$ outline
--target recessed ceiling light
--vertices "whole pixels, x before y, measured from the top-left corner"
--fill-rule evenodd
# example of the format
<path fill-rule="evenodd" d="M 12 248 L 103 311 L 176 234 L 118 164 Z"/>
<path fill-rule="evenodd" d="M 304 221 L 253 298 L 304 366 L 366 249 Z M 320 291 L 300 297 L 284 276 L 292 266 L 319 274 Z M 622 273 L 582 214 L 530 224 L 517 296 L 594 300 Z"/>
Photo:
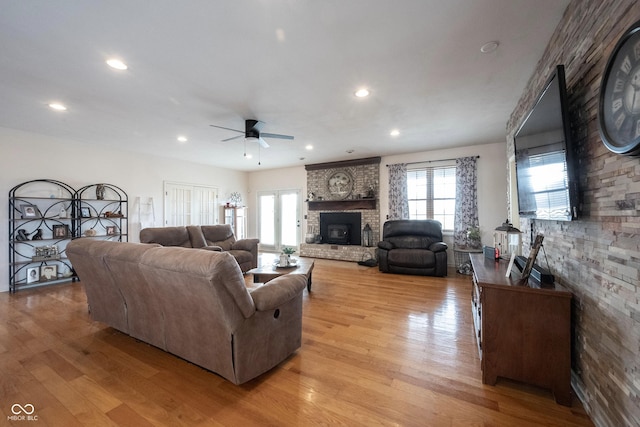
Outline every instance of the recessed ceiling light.
<path fill-rule="evenodd" d="M 245 153 L 245 157 L 248 159 L 251 159 L 252 158 L 252 154 L 247 153 L 246 155 Z"/>
<path fill-rule="evenodd" d="M 66 106 L 60 103 L 51 103 L 50 102 L 49 107 L 57 111 L 65 111 L 67 110 Z"/>
<path fill-rule="evenodd" d="M 118 59 L 113 58 L 106 61 L 107 64 L 111 67 L 118 70 L 124 70 L 128 69 L 128 67 L 125 63 Z"/>
<path fill-rule="evenodd" d="M 306 151 L 307 150 L 311 150 L 313 149 L 313 145 L 309 144 L 305 146 Z"/>
<path fill-rule="evenodd" d="M 390 135 L 394 137 L 399 136 L 400 132 L 398 129 L 394 129 L 390 131 Z"/>
<path fill-rule="evenodd" d="M 355 96 L 361 98 L 366 97 L 370 94 L 369 90 L 365 88 L 361 88 L 355 92 Z"/>
<path fill-rule="evenodd" d="M 184 136 L 178 136 L 177 139 L 179 142 L 183 143 L 187 142 L 188 139 Z"/>
<path fill-rule="evenodd" d="M 481 52 L 486 54 L 494 52 L 498 47 L 500 42 L 496 41 L 490 41 L 481 46 L 480 50 Z"/>

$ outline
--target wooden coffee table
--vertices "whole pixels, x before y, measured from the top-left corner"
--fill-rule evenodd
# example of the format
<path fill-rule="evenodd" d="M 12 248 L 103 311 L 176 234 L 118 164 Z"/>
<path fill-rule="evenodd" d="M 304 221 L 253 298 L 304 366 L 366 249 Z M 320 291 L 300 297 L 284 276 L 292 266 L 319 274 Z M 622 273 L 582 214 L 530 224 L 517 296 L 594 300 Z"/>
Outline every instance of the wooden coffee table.
<path fill-rule="evenodd" d="M 310 293 L 312 281 L 312 272 L 314 265 L 314 259 L 310 258 L 297 258 L 297 262 L 295 267 L 277 267 L 272 264 L 267 264 L 247 271 L 247 273 L 252 274 L 254 283 L 265 283 L 277 277 L 291 273 L 296 274 L 304 274 L 307 278 L 307 289 Z"/>

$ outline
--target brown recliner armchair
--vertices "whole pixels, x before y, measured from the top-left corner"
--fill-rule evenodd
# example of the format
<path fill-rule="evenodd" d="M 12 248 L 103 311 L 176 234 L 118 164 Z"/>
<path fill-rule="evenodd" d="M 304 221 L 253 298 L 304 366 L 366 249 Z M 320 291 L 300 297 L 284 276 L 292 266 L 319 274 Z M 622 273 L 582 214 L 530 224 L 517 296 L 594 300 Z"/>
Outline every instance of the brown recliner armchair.
<path fill-rule="evenodd" d="M 378 255 L 379 271 L 391 273 L 437 276 L 443 277 L 447 275 L 447 244 L 443 242 L 441 222 L 433 220 L 394 220 L 385 222 L 383 226 L 383 240 L 378 243 Z"/>

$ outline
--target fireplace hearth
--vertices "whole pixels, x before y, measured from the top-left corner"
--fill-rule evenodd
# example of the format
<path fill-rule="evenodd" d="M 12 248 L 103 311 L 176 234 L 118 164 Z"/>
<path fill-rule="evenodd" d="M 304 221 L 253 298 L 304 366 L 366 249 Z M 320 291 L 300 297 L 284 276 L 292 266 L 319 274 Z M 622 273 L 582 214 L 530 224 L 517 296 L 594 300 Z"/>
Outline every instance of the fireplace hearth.
<path fill-rule="evenodd" d="M 341 212 L 337 213 L 320 213 L 320 227 L 321 243 L 344 245 L 361 245 L 361 213 L 357 212 Z"/>

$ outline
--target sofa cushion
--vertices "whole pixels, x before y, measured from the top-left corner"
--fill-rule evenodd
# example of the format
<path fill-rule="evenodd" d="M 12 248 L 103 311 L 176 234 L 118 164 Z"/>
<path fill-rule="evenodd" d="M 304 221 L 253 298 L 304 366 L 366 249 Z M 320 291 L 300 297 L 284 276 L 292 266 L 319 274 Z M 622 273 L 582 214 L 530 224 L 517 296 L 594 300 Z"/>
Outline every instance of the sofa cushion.
<path fill-rule="evenodd" d="M 231 225 L 227 224 L 223 224 L 219 225 L 204 225 L 200 227 L 207 245 L 217 246 L 221 247 L 225 251 L 230 251 L 234 242 L 236 241 Z"/>
<path fill-rule="evenodd" d="M 436 259 L 434 254 L 432 251 L 423 249 L 407 249 L 397 248 L 388 252 L 388 260 L 389 264 L 404 267 L 427 268 L 431 268 L 435 267 Z"/>
<path fill-rule="evenodd" d="M 391 242 L 382 240 L 384 241 L 382 241 L 378 242 L 378 247 L 385 250 L 391 250 L 395 247 L 394 246 Z"/>
<path fill-rule="evenodd" d="M 186 227 L 188 233 L 192 248 L 203 248 L 207 246 L 206 241 L 202 233 L 200 226 L 190 225 Z"/>
<path fill-rule="evenodd" d="M 435 220 L 391 220 L 384 223 L 383 228 L 383 239 L 387 240 L 392 237 L 401 236 L 427 236 L 432 238 L 436 241 L 442 241 L 442 228 L 441 223 Z"/>
<path fill-rule="evenodd" d="M 92 282 L 85 286 L 90 315 L 93 320 L 104 322 L 125 333 L 129 333 L 127 318 L 127 306 L 117 283 L 113 282 L 112 276 L 106 266 L 104 259 L 112 249 L 116 247 L 116 241 L 106 245 L 103 241 L 83 238 L 73 240 L 67 245 L 66 254 L 72 260 L 74 269 L 82 282 Z"/>
<path fill-rule="evenodd" d="M 431 237 L 419 235 L 407 235 L 405 236 L 398 236 L 385 238 L 385 242 L 386 241 L 390 242 L 395 248 L 405 248 L 409 249 L 428 248 L 432 244 L 439 241 Z"/>
<path fill-rule="evenodd" d="M 447 250 L 448 249 L 448 245 L 446 243 L 442 242 L 434 242 L 436 243 L 432 243 L 428 248 L 430 250 L 434 252 L 442 252 Z"/>
<path fill-rule="evenodd" d="M 179 226 L 175 227 L 161 227 L 145 228 L 140 231 L 140 243 L 156 243 L 165 246 L 185 247 L 189 248 L 193 247 L 189 233 L 186 227 Z"/>
<path fill-rule="evenodd" d="M 255 286 L 250 290 L 250 294 L 254 302 L 256 309 L 260 311 L 266 311 L 276 309 L 283 304 L 283 301 L 288 301 L 296 297 L 300 294 L 307 285 L 307 276 L 299 274 L 286 274 L 287 281 L 282 279 L 286 276 L 281 276 L 274 279 L 261 286 Z"/>
<path fill-rule="evenodd" d="M 252 253 L 245 250 L 228 250 L 230 251 L 226 251 L 233 256 L 236 260 L 238 264 L 251 263 L 253 258 Z"/>
<path fill-rule="evenodd" d="M 136 338 L 162 349 L 166 349 L 164 338 L 163 317 L 160 307 L 156 304 L 149 304 L 154 298 L 155 291 L 152 285 L 145 280 L 139 268 L 143 255 L 152 248 L 158 248 L 162 246 L 155 244 L 146 244 L 119 242 L 110 242 L 111 249 L 105 256 L 105 265 L 113 279 L 117 283 L 120 293 L 124 299 L 127 308 L 128 334 Z"/>

